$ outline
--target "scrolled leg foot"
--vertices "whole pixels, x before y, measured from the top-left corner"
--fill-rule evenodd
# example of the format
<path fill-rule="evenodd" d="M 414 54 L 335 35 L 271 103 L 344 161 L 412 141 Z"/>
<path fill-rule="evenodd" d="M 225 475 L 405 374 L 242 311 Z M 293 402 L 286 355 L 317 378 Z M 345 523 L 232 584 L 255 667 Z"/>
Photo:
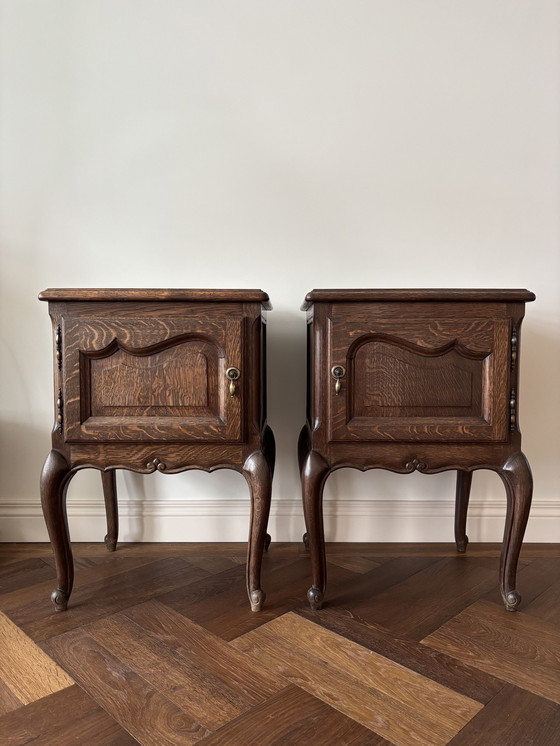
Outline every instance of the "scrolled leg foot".
<path fill-rule="evenodd" d="M 266 595 L 261 589 L 257 589 L 250 592 L 249 597 L 251 609 L 252 612 L 260 612 L 265 601 Z"/>
<path fill-rule="evenodd" d="M 465 535 L 463 539 L 458 539 L 456 542 L 457 551 L 460 553 L 465 553 L 469 540 L 467 535 Z"/>
<path fill-rule="evenodd" d="M 312 610 L 319 610 L 322 608 L 324 593 L 318 588 L 313 586 L 307 591 L 307 596 L 310 606 Z"/>
<path fill-rule="evenodd" d="M 64 611 L 67 609 L 69 594 L 60 588 L 56 588 L 51 595 L 51 600 L 53 603 L 57 612 Z"/>
<path fill-rule="evenodd" d="M 306 531 L 303 535 L 302 540 L 306 551 L 310 551 L 310 543 L 309 536 L 307 532 Z"/>
<path fill-rule="evenodd" d="M 271 542 L 271 535 L 267 533 L 265 537 L 264 550 L 264 552 L 268 552 Z"/>
<path fill-rule="evenodd" d="M 521 596 L 517 590 L 513 590 L 503 595 L 503 598 L 505 605 L 506 610 L 512 612 L 516 612 L 521 600 Z"/>
<path fill-rule="evenodd" d="M 116 544 L 117 544 L 116 540 L 106 535 L 104 538 L 104 542 L 108 551 L 113 552 L 116 550 Z"/>

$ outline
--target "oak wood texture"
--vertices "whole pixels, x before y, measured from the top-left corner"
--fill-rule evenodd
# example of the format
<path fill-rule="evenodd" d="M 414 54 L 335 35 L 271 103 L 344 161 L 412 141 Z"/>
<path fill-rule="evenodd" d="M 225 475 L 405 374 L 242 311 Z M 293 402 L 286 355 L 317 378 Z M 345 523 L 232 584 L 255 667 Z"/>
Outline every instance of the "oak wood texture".
<path fill-rule="evenodd" d="M 4 614 L 0 612 L 0 640 L 2 640 L 2 653 L 0 657 L 0 680 L 4 681 L 15 696 L 22 704 L 27 704 L 47 695 L 68 687 L 74 683 L 66 673 L 57 665 L 18 627 Z"/>
<path fill-rule="evenodd" d="M 45 642 L 45 649 L 53 656 L 62 662 L 66 669 L 71 672 L 77 683 L 92 697 L 123 727 L 142 744 L 160 746 L 178 743 L 194 743 L 207 733 L 206 729 L 125 663 L 110 653 L 82 630 L 76 630 Z"/>
<path fill-rule="evenodd" d="M 307 310 L 311 303 L 320 302 L 393 302 L 404 302 L 408 301 L 417 302 L 437 302 L 454 301 L 477 302 L 527 302 L 534 301 L 536 297 L 533 293 L 525 289 L 314 289 L 306 295 L 302 310 Z"/>
<path fill-rule="evenodd" d="M 231 721 L 211 735 L 198 742 L 202 746 L 225 746 L 225 744 L 244 746 L 296 746 L 310 742 L 321 744 L 345 744 L 345 746 L 391 746 L 390 742 L 372 732 L 315 697 L 295 686 L 288 686 L 262 704 L 254 708 L 247 714 Z"/>
<path fill-rule="evenodd" d="M 85 743 L 89 746 L 133 746 L 138 742 L 122 728 L 91 698 L 75 684 L 61 691 L 44 697 L 15 711 L 8 717 L 2 718 L 2 746 L 18 746 L 29 743 L 39 746 L 67 746 Z M 72 724 L 68 730 L 63 726 L 70 719 Z"/>
<path fill-rule="evenodd" d="M 317 613 L 302 600 L 308 557 L 301 544 L 280 544 L 265 557 L 263 573 L 274 601 L 256 616 L 240 601 L 246 548 L 243 544 L 123 544 L 113 553 L 102 544 L 76 544 L 76 601 L 65 614 L 54 613 L 43 591 L 49 581 L 39 573 L 35 583 L 29 562 L 51 563 L 50 545 L 0 545 L 0 565 L 4 579 L 13 571 L 15 580 L 0 597 L 0 606 L 10 621 L 8 635 L 0 634 L 0 658 L 5 655 L 4 642 L 19 656 L 14 665 L 5 665 L 0 674 L 0 742 L 15 746 L 34 744 L 90 744 L 94 746 L 195 743 L 230 746 L 298 746 L 309 741 L 345 746 L 448 743 L 487 746 L 557 746 L 560 723 L 560 706 L 553 699 L 560 683 L 557 626 L 548 621 L 560 610 L 555 588 L 560 571 L 560 545 L 525 545 L 520 573 L 533 585 L 526 612 L 505 616 L 490 591 L 473 603 L 465 587 L 483 594 L 487 572 L 494 581 L 500 546 L 470 544 L 470 559 L 456 555 L 455 544 L 330 545 L 328 566 L 333 603 Z M 37 688 L 26 705 L 13 692 L 22 677 L 39 686 L 43 663 L 37 663 L 37 651 L 68 678 L 68 686 L 49 694 Z M 414 579 L 432 599 L 431 635 L 417 641 L 429 604 L 408 609 L 411 621 L 403 625 L 400 619 Z M 448 654 L 430 645 L 439 632 L 454 647 Z M 97 588 L 104 582 L 115 582 L 105 604 Z M 171 583 L 157 592 L 158 580 L 168 571 Z M 378 614 L 377 592 L 384 596 L 382 623 Z M 122 601 L 116 598 L 119 575 L 125 589 Z M 512 655 L 516 655 L 525 678 L 515 671 Z M 28 635 L 20 645 L 21 621 Z M 531 691 L 541 678 L 541 694 Z M 453 574 L 463 575 L 461 583 L 453 582 Z"/>
<path fill-rule="evenodd" d="M 494 603 L 482 600 L 470 606 L 422 640 L 423 644 L 457 658 L 470 665 L 560 704 L 560 632 L 556 626 L 524 614 L 515 619 L 501 615 Z M 501 625 L 497 626 L 501 617 Z"/>
<path fill-rule="evenodd" d="M 294 683 L 386 738 L 397 746 L 412 746 L 416 744 L 446 744 L 482 707 L 479 703 L 456 693 L 383 657 L 292 613 L 288 613 L 253 632 L 236 639 L 233 644 L 239 649 L 253 656 L 264 665 L 272 666 Z"/>
<path fill-rule="evenodd" d="M 89 288 L 49 288 L 39 294 L 39 299 L 49 301 L 117 301 L 124 300 L 132 302 L 147 301 L 169 302 L 174 301 L 185 302 L 258 302 L 270 308 L 268 294 L 261 290 L 247 289 L 147 289 L 105 288 L 101 289 Z"/>
<path fill-rule="evenodd" d="M 489 744 L 500 744 L 504 746 L 522 744 L 526 746 L 548 746 L 560 742 L 560 707 L 552 702 L 533 695 L 529 692 L 507 684 L 485 709 L 479 713 L 464 727 L 450 743 L 450 746 L 485 746 Z"/>
<path fill-rule="evenodd" d="M 55 557 L 57 583 L 51 597 L 57 611 L 65 611 L 73 588 L 74 567 L 66 511 L 66 492 L 71 478 L 81 468 L 100 469 L 107 516 L 106 549 L 115 551 L 118 539 L 118 517 L 115 469 L 126 469 L 142 473 L 175 473 L 190 469 L 213 470 L 226 467 L 244 474 L 252 498 L 247 560 L 247 591 L 252 611 L 260 611 L 265 599 L 260 577 L 263 553 L 271 538 L 266 534 L 275 456 L 274 436 L 266 423 L 265 349 L 266 337 L 263 311 L 271 306 L 262 290 L 48 289 L 38 297 L 48 302 L 53 327 L 54 417 L 52 449 L 45 462 L 41 478 L 41 502 Z"/>
<path fill-rule="evenodd" d="M 322 494 L 327 477 L 335 470 L 346 466 L 363 470 L 381 468 L 399 473 L 457 471 L 455 538 L 458 552 L 465 552 L 467 544 L 466 524 L 472 471 L 485 468 L 499 473 L 506 491 L 507 511 L 500 568 L 501 594 L 507 611 L 516 611 L 521 599 L 516 587 L 518 560 L 531 503 L 532 479 L 529 465 L 522 451 L 517 415 L 519 400 L 520 333 L 525 302 L 534 300 L 534 294 L 526 290 L 434 290 L 344 290 L 314 290 L 306 296 L 308 331 L 308 386 L 307 421 L 300 435 L 298 451 L 308 543 L 312 562 L 312 585 L 307 594 L 312 609 L 321 609 L 326 587 Z M 410 603 L 423 602 L 417 593 Z"/>

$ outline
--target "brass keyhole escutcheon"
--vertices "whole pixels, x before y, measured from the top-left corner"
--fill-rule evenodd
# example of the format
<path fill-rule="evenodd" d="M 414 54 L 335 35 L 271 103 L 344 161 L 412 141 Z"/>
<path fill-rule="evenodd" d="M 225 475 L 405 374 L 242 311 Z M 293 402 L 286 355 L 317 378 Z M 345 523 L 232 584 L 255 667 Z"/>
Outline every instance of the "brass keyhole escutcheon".
<path fill-rule="evenodd" d="M 335 394 L 338 395 L 341 389 L 341 379 L 346 375 L 346 370 L 344 366 L 338 365 L 332 366 L 331 372 L 332 376 L 336 379 L 335 388 Z"/>
<path fill-rule="evenodd" d="M 236 390 L 236 382 L 240 377 L 241 374 L 239 369 L 235 367 L 231 367 L 226 370 L 226 377 L 229 381 L 229 390 L 230 396 L 234 397 Z"/>

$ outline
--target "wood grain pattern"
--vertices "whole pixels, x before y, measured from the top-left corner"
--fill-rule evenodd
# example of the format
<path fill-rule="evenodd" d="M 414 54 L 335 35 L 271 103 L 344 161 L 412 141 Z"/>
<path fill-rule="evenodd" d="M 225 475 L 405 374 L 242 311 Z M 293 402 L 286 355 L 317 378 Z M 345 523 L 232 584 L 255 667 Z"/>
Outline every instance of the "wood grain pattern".
<path fill-rule="evenodd" d="M 52 587 L 52 579 L 39 582 L 33 576 L 29 584 L 0 595 L 0 607 L 20 626 L 26 623 L 26 619 L 36 621 L 38 617 L 52 614 L 52 608 L 44 602 Z M 122 553 L 111 554 L 107 561 L 105 545 L 101 545 L 105 552 L 103 563 L 85 567 L 76 573 L 76 579 L 85 585 L 91 582 L 98 583 L 117 575 L 133 570 L 154 560 L 154 556 L 133 555 Z M 53 562 L 52 551 L 49 544 L 43 546 L 43 553 L 45 557 L 45 563 Z M 51 572 L 51 579 L 55 573 Z"/>
<path fill-rule="evenodd" d="M 403 302 L 409 301 L 418 302 L 443 302 L 447 301 L 472 302 L 527 302 L 535 300 L 535 294 L 525 289 L 466 289 L 462 288 L 448 289 L 441 289 L 315 289 L 307 293 L 302 311 L 306 309 L 309 304 L 315 302 L 388 302 L 394 301 Z"/>
<path fill-rule="evenodd" d="M 87 627 L 87 633 L 112 654 L 208 730 L 214 730 L 266 698 L 287 684 L 273 673 L 268 677 L 253 661 L 233 650 L 222 641 L 160 604 L 148 604 L 130 610 L 130 616 L 118 614 Z"/>
<path fill-rule="evenodd" d="M 516 611 L 522 599 L 516 587 L 518 560 L 531 505 L 532 479 L 529 464 L 521 449 L 521 435 L 518 424 L 520 349 L 520 334 L 526 301 L 536 298 L 527 290 L 358 290 L 314 290 L 306 296 L 308 353 L 306 421 L 299 436 L 298 453 L 306 528 L 311 557 L 312 577 L 307 596 L 312 610 L 322 609 L 326 587 L 323 517 L 323 489 L 330 474 L 340 468 L 383 469 L 405 474 L 417 471 L 430 474 L 450 470 L 464 473 L 462 498 L 457 501 L 455 530 L 458 550 L 464 552 L 467 541 L 464 528 L 468 503 L 466 486 L 474 469 L 491 469 L 501 476 L 507 496 L 507 514 L 499 573 L 501 595 L 506 609 Z M 417 635 L 426 634 L 429 629 L 418 626 Z"/>
<path fill-rule="evenodd" d="M 269 308 L 268 296 L 260 290 L 49 289 L 38 296 L 48 302 L 53 329 L 54 425 L 51 435 L 52 446 L 41 475 L 41 503 L 55 557 L 56 585 L 50 596 L 58 612 L 67 610 L 73 588 L 74 565 L 66 512 L 66 490 L 77 470 L 94 467 L 105 473 L 125 469 L 145 474 L 156 472 L 177 473 L 192 469 L 213 470 L 227 468 L 242 473 L 248 483 L 251 507 L 246 590 L 252 612 L 261 610 L 265 597 L 260 574 L 269 512 L 275 456 L 274 436 L 266 421 L 266 331 L 264 327 L 264 310 Z M 118 520 L 115 482 L 103 477 L 108 528 L 106 547 L 115 550 Z"/>
<path fill-rule="evenodd" d="M 0 545 L 0 577 L 9 582 L 11 567 L 15 584 L 0 598 L 31 627 L 35 616 L 44 637 L 41 654 L 77 682 L 48 695 L 36 689 L 37 700 L 24 704 L 9 686 L 24 675 L 36 683 L 43 678 L 35 663 L 38 648 L 28 639 L 23 646 L 0 633 L 0 644 L 23 657 L 0 674 L 0 742 L 9 746 L 117 746 L 199 743 L 210 746 L 294 746 L 309 742 L 345 746 L 385 746 L 446 743 L 453 746 L 555 746 L 560 738 L 560 705 L 550 699 L 558 672 L 558 631 L 552 620 L 558 617 L 557 579 L 560 571 L 560 545 L 525 545 L 520 574 L 529 585 L 527 611 L 513 616 L 483 597 L 473 605 L 469 589 L 481 593 L 480 578 L 495 572 L 500 552 L 498 545 L 469 545 L 470 561 L 457 562 L 455 544 L 334 544 L 329 547 L 332 603 L 318 613 L 310 610 L 303 598 L 309 567 L 303 544 L 274 543 L 266 557 L 264 573 L 274 598 L 261 615 L 252 614 L 242 600 L 246 547 L 242 544 L 121 544 L 113 554 L 101 543 L 76 545 L 77 563 L 85 583 L 77 592 L 79 601 L 67 614 L 83 610 L 73 629 L 58 635 L 61 614 L 52 614 L 41 582 L 34 584 L 33 569 L 53 565 L 49 545 Z M 185 584 L 142 598 L 142 580 L 149 585 L 150 564 L 163 573 L 167 561 L 183 561 Z M 105 607 L 88 605 L 92 587 L 115 581 L 122 574 L 127 589 L 141 589 L 121 608 L 110 593 Z M 455 652 L 447 653 L 414 639 L 418 625 L 439 623 L 446 639 L 453 628 Z M 416 597 L 417 615 L 403 604 L 415 582 L 433 602 L 434 613 Z M 382 625 L 369 617 L 379 611 L 377 593 L 387 597 Z M 545 696 L 527 691 L 536 680 Z M 459 582 L 449 582 L 458 569 L 466 576 Z M 401 615 L 412 617 L 403 627 Z"/>
<path fill-rule="evenodd" d="M 74 683 L 71 678 L 44 653 L 24 632 L 8 619 L 5 614 L 0 613 L 0 639 L 2 643 L 2 651 L 0 655 L 0 678 L 20 701 L 25 704 L 32 702 L 40 698 L 70 686 Z"/>
<path fill-rule="evenodd" d="M 467 558 L 461 556 L 454 558 L 445 558 L 433 563 L 399 583 L 393 584 L 385 590 L 373 594 L 355 607 L 355 612 L 359 617 L 392 630 L 395 634 L 416 640 L 421 639 L 459 612 L 467 605 L 475 601 L 496 585 L 495 571 L 475 565 L 466 569 Z M 441 589 L 454 587 L 454 592 L 447 597 L 442 594 Z M 378 573 L 383 575 L 383 566 Z"/>
<path fill-rule="evenodd" d="M 232 643 L 236 648 L 253 655 L 264 664 L 273 666 L 291 681 L 399 746 L 430 745 L 445 744 L 481 709 L 481 705 L 346 639 L 293 614 L 289 613 L 252 632 L 237 639 Z"/>
<path fill-rule="evenodd" d="M 5 717 L 0 718 L 1 741 L 3 746 L 24 746 L 29 743 L 35 746 L 86 746 L 134 746 L 138 742 L 124 730 L 91 698 L 77 686 L 73 685 L 59 692 L 49 695 L 18 710 Z"/>
<path fill-rule="evenodd" d="M 223 440 L 234 442 L 241 440 L 241 413 L 244 403 L 244 382 L 249 379 L 244 375 L 234 397 L 224 395 L 228 384 L 225 374 L 226 368 L 233 366 L 243 370 L 244 335 L 242 315 L 238 312 L 221 319 L 204 317 L 189 307 L 175 318 L 119 318 L 119 306 L 115 303 L 115 319 L 69 316 L 63 323 L 64 357 L 62 392 L 65 404 L 64 433 L 66 440 L 75 442 L 108 441 L 179 441 L 187 442 Z"/>
<path fill-rule="evenodd" d="M 530 603 L 524 606 L 524 612 L 547 622 L 560 626 L 560 581 L 556 581 L 547 588 Z"/>
<path fill-rule="evenodd" d="M 208 733 L 205 728 L 136 673 L 95 641 L 82 630 L 75 630 L 49 640 L 44 643 L 45 650 L 65 667 L 85 691 L 91 696 L 126 730 L 143 746 L 170 746 L 177 743 L 192 744 Z"/>
<path fill-rule="evenodd" d="M 488 601 L 481 600 L 466 609 L 423 640 L 424 644 L 518 686 L 560 704 L 560 633 L 557 627 L 523 613 L 513 616 L 503 614 L 500 607 Z"/>
<path fill-rule="evenodd" d="M 51 580 L 54 576 L 53 568 L 48 563 L 41 559 L 37 558 L 30 558 L 16 563 L 12 563 L 0 568 L 0 595 L 2 595 L 19 588 L 24 588 L 29 585 L 38 583 L 44 580 Z"/>
<path fill-rule="evenodd" d="M 479 713 L 450 741 L 449 746 L 487 746 L 491 744 L 503 746 L 552 746 L 560 742 L 560 707 L 552 702 L 510 685 L 506 685 L 485 709 Z"/>
<path fill-rule="evenodd" d="M 503 687 L 503 681 L 495 677 L 464 664 L 447 655 L 374 624 L 364 621 L 353 611 L 336 607 L 324 608 L 318 613 L 306 608 L 300 609 L 296 612 L 309 620 L 422 675 L 474 700 L 486 705 Z"/>
<path fill-rule="evenodd" d="M 0 677 L 0 717 L 5 714 L 18 709 L 22 707 L 22 702 L 13 692 L 8 685 Z"/>
<path fill-rule="evenodd" d="M 50 636 L 63 633 L 95 619 L 117 611 L 172 589 L 185 586 L 206 576 L 206 572 L 197 568 L 192 568 L 184 560 L 177 558 L 160 559 L 143 565 L 133 572 L 120 573 L 79 588 L 76 592 L 76 606 L 70 609 L 68 614 L 53 613 L 49 605 L 38 601 L 25 607 L 10 611 L 10 617 L 35 640 L 42 640 Z M 37 619 L 37 606 L 41 603 L 43 614 Z"/>
<path fill-rule="evenodd" d="M 139 289 L 120 288 L 104 289 L 86 288 L 50 288 L 39 293 L 39 300 L 48 301 L 108 301 L 125 300 L 129 302 L 167 302 L 171 301 L 192 302 L 225 302 L 229 301 L 240 302 L 260 302 L 264 304 L 269 300 L 268 294 L 261 290 L 249 289 Z"/>
<path fill-rule="evenodd" d="M 305 743 L 332 744 L 339 746 L 391 746 L 390 742 L 377 735 L 311 695 L 295 686 L 289 686 L 254 709 L 249 713 L 229 723 L 198 743 L 202 746 L 298 746 Z"/>
<path fill-rule="evenodd" d="M 231 640 L 256 628 L 285 612 L 300 606 L 305 595 L 305 590 L 309 577 L 309 564 L 307 558 L 276 562 L 272 556 L 273 552 L 267 556 L 263 573 L 270 596 L 270 601 L 259 614 L 247 614 L 245 605 L 242 598 L 241 588 L 244 581 L 241 569 L 236 568 L 170 593 L 159 597 L 162 602 L 190 618 L 203 627 L 226 640 Z M 345 587 L 353 573 L 342 568 L 333 566 L 329 571 L 334 590 Z"/>

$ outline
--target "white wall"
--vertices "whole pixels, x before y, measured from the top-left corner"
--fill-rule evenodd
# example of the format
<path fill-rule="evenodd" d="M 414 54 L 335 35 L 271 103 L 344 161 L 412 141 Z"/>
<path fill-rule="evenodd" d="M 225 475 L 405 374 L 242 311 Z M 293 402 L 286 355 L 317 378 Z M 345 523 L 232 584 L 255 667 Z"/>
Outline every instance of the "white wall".
<path fill-rule="evenodd" d="M 535 475 L 535 505 L 527 536 L 528 540 L 558 541 L 560 525 L 558 453 L 560 338 L 559 166 L 559 3 L 555 0 L 300 0 L 203 0 L 1 0 L 1 168 L 2 332 L 0 541 L 46 539 L 39 507 L 38 476 L 49 447 L 52 413 L 50 320 L 36 293 L 46 287 L 263 287 L 270 295 L 275 309 L 269 315 L 270 418 L 280 448 L 270 529 L 276 539 L 297 540 L 303 531 L 295 457 L 296 439 L 304 417 L 305 316 L 298 310 L 305 293 L 313 287 L 526 287 L 537 293 L 538 302 L 528 305 L 523 334 L 521 412 L 524 446 Z M 451 540 L 454 475 L 412 476 L 344 471 L 332 476 L 326 487 L 327 538 L 339 540 Z M 143 477 L 129 473 L 119 475 L 123 540 L 243 540 L 247 531 L 248 496 L 243 478 L 232 472 Z M 81 472 L 71 484 L 69 503 L 73 539 L 100 540 L 104 533 L 99 474 Z M 500 540 L 506 499 L 497 475 L 476 473 L 470 523 L 471 540 Z"/>

